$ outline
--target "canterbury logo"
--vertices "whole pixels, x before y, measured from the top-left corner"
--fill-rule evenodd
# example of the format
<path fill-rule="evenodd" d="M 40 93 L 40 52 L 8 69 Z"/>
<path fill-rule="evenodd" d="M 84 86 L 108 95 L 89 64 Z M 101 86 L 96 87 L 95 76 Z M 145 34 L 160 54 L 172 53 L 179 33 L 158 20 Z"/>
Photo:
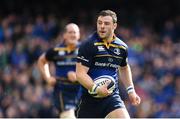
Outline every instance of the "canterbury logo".
<path fill-rule="evenodd" d="M 98 46 L 97 49 L 98 47 L 98 51 L 105 51 L 105 50 L 103 46 Z"/>

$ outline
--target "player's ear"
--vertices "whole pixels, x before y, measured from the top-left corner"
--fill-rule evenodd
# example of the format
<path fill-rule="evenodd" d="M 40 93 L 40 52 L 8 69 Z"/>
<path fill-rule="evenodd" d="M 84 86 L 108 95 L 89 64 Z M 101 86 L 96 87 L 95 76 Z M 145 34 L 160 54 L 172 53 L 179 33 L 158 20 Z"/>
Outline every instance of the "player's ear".
<path fill-rule="evenodd" d="M 78 40 L 79 40 L 81 36 L 80 35 L 80 30 L 78 33 Z"/>
<path fill-rule="evenodd" d="M 117 27 L 117 23 L 114 23 L 113 25 L 114 27 L 114 31 Z"/>
<path fill-rule="evenodd" d="M 65 31 L 62 35 L 64 40 L 65 38 L 66 40 L 66 36 L 67 38 Z"/>

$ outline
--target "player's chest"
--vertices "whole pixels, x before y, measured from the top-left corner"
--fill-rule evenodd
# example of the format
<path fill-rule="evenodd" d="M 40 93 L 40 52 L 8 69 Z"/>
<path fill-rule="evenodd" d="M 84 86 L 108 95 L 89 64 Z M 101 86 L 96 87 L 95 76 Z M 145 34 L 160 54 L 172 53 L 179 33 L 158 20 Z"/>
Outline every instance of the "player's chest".
<path fill-rule="evenodd" d="M 102 45 L 98 46 L 96 46 L 95 49 L 95 51 L 93 59 L 94 62 L 93 62 L 95 66 L 106 67 L 110 67 L 117 68 L 121 63 L 124 57 L 124 51 L 122 49 L 113 47 L 109 47 L 107 48 L 106 46 Z"/>
<path fill-rule="evenodd" d="M 55 60 L 56 58 L 56 62 L 61 62 L 61 61 L 65 62 L 63 61 L 68 62 L 75 61 L 76 59 L 76 57 L 78 53 L 78 49 L 76 49 L 70 52 L 66 51 L 61 50 L 63 51 L 59 51 L 57 52 L 55 58 L 56 56 Z"/>

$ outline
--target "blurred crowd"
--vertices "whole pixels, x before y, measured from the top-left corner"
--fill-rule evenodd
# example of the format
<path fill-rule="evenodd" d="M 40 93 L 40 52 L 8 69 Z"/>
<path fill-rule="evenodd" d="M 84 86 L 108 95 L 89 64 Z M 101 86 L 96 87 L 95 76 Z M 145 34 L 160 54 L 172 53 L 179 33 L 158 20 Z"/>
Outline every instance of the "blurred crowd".
<path fill-rule="evenodd" d="M 63 41 L 61 35 L 64 27 L 69 21 L 66 19 L 59 19 L 51 14 L 46 16 L 38 15 L 34 17 L 25 17 L 12 14 L 10 14 L 0 19 L 0 117 L 58 117 L 57 109 L 56 111 L 51 100 L 53 87 L 48 86 L 42 78 L 40 73 L 37 68 L 37 60 L 40 55 L 49 48 Z M 124 100 L 131 117 L 180 117 L 180 49 L 180 24 L 180 16 L 179 16 L 171 20 L 167 20 L 163 23 L 163 27 L 158 31 L 150 25 L 137 22 L 132 26 L 126 26 L 121 24 L 116 31 L 117 34 L 124 38 L 124 42 L 128 43 L 129 49 L 129 62 L 132 68 L 133 79 L 137 92 L 142 99 L 142 103 L 137 107 L 132 106 L 129 102 L 125 89 L 120 81 L 120 90 L 123 101 Z M 80 26 L 81 34 L 81 41 L 85 39 L 93 30 L 92 24 L 84 24 L 76 23 Z M 52 75 L 54 70 L 52 66 Z"/>

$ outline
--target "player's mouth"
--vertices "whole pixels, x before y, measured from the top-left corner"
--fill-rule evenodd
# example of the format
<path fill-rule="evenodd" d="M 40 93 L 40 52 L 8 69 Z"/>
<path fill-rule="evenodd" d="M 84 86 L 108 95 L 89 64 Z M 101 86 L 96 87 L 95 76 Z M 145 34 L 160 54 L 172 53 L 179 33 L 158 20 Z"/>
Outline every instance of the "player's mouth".
<path fill-rule="evenodd" d="M 99 31 L 99 33 L 103 34 L 107 32 L 104 31 Z"/>

